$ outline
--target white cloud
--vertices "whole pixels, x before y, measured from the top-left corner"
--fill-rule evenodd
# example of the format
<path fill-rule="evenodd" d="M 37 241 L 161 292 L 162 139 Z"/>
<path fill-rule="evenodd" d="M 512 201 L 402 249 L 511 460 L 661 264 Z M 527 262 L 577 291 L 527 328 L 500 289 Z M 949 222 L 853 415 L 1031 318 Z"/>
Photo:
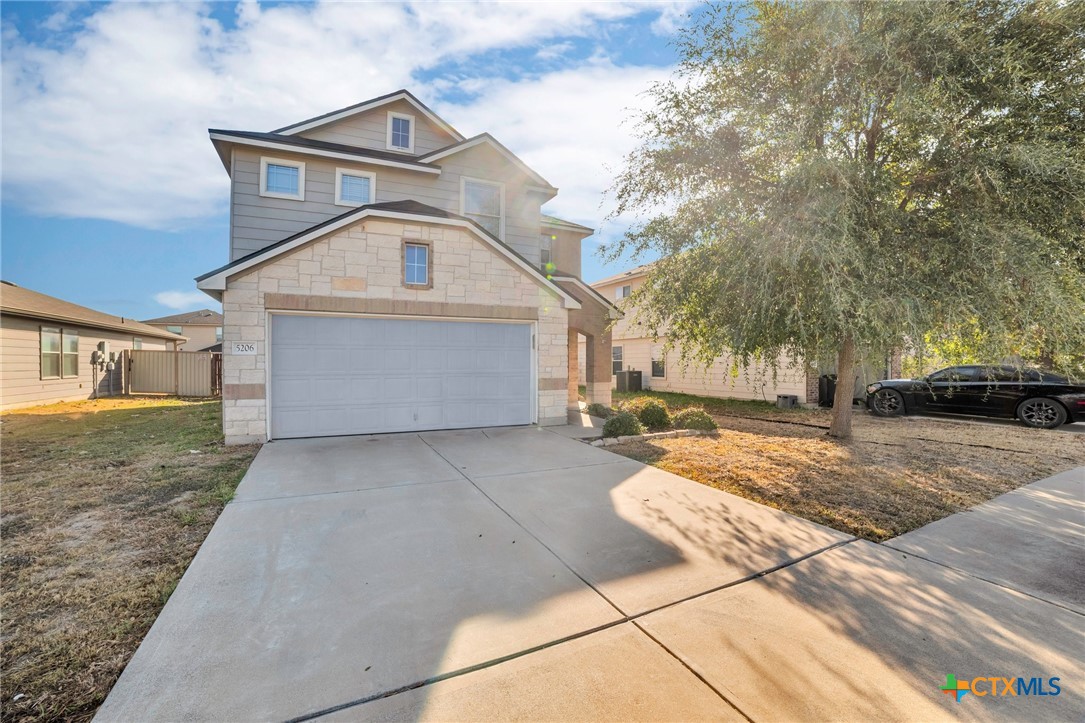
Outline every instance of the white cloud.
<path fill-rule="evenodd" d="M 359 3 L 282 4 L 266 8 L 249 1 L 238 6 L 236 27 L 225 29 L 203 4 L 115 3 L 77 21 L 59 15 L 47 24 L 79 23 L 65 41 L 35 44 L 6 26 L 3 43 L 3 177 L 5 198 L 39 215 L 109 219 L 148 228 L 169 229 L 226 211 L 228 180 L 205 133 L 209 126 L 263 131 L 406 86 L 430 102 L 449 87 L 477 94 L 469 104 L 439 106 L 453 124 L 470 135 L 487 129 L 564 190 L 553 209 L 577 219 L 597 220 L 600 191 L 610 183 L 605 163 L 617 163 L 629 144 L 628 133 L 618 125 L 624 110 L 651 81 L 666 74 L 656 69 L 616 66 L 603 59 L 517 82 L 485 78 L 439 78 L 424 86 L 411 78 L 482 52 L 514 48 L 561 49 L 565 38 L 597 34 L 606 24 L 652 10 L 667 17 L 672 3 L 584 2 L 474 4 L 448 3 L 383 4 Z"/>
<path fill-rule="evenodd" d="M 186 311 L 198 308 L 206 307 L 211 300 L 207 295 L 199 291 L 180 291 L 173 290 L 160 292 L 154 295 L 154 300 L 162 306 L 179 311 Z"/>

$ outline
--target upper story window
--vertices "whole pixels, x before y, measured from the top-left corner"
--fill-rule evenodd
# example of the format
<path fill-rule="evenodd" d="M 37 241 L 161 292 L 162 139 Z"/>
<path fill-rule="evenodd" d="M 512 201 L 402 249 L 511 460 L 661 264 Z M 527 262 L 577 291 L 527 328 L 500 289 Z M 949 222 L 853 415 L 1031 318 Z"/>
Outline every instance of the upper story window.
<path fill-rule="evenodd" d="M 132 350 L 142 350 L 142 339 L 138 337 L 134 337 L 132 341 Z"/>
<path fill-rule="evenodd" d="M 631 295 L 631 285 L 624 285 L 617 288 L 615 298 L 619 300 L 627 298 Z"/>
<path fill-rule="evenodd" d="M 553 246 L 556 236 L 548 234 L 542 234 L 540 241 L 540 257 L 541 267 L 544 272 L 548 272 L 554 270 L 553 261 Z"/>
<path fill-rule="evenodd" d="M 280 198 L 295 200 L 304 200 L 305 174 L 305 162 L 263 157 L 261 161 L 260 172 L 260 195 L 265 197 Z"/>
<path fill-rule="evenodd" d="M 215 338 L 217 343 L 221 343 L 223 340 L 223 327 L 216 327 L 215 332 Z"/>
<path fill-rule="evenodd" d="M 461 215 L 473 220 L 499 239 L 504 237 L 504 184 L 463 177 L 461 177 Z"/>
<path fill-rule="evenodd" d="M 179 325 L 169 325 L 165 327 L 168 332 L 180 335 L 183 331 L 183 327 Z"/>
<path fill-rule="evenodd" d="M 78 332 L 73 330 L 48 327 L 40 327 L 40 379 L 49 379 L 79 377 L 79 337 Z"/>
<path fill-rule="evenodd" d="M 426 243 L 405 241 L 403 248 L 403 259 L 404 285 L 413 288 L 428 288 L 432 287 L 430 272 L 430 245 Z"/>
<path fill-rule="evenodd" d="M 388 149 L 413 153 L 414 149 L 415 129 L 415 119 L 413 115 L 393 112 L 388 112 L 387 136 L 386 143 Z"/>
<path fill-rule="evenodd" d="M 369 172 L 344 169 L 338 168 L 336 172 L 336 192 L 335 205 L 358 206 L 373 203 L 375 199 L 376 174 Z"/>

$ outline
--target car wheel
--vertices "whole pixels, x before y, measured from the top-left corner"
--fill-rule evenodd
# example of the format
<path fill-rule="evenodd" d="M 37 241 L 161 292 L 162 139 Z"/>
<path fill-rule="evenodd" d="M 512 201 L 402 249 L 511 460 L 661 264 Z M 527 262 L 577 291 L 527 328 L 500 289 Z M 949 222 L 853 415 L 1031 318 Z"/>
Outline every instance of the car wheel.
<path fill-rule="evenodd" d="M 885 417 L 902 416 L 905 412 L 903 396 L 896 390 L 883 388 L 874 393 L 871 402 L 871 410 L 875 415 Z"/>
<path fill-rule="evenodd" d="M 1049 398 L 1037 397 L 1022 402 L 1017 409 L 1017 418 L 1026 425 L 1031 427 L 1049 429 L 1055 428 L 1065 423 L 1067 416 L 1066 410 L 1057 402 Z"/>

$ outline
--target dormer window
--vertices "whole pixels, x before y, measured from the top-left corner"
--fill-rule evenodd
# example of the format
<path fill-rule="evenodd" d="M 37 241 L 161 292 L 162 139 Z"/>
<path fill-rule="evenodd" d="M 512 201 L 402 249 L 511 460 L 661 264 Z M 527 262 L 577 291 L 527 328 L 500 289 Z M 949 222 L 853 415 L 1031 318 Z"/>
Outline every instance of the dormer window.
<path fill-rule="evenodd" d="M 387 139 L 387 149 L 392 150 L 414 153 L 415 123 L 414 116 L 395 112 L 388 112 Z"/>

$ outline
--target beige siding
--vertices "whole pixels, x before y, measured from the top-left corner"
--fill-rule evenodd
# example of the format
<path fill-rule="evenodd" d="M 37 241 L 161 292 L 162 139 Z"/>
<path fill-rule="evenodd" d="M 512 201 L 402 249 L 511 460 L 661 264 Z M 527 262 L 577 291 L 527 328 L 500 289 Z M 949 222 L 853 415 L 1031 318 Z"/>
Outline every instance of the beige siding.
<path fill-rule="evenodd" d="M 349 207 L 335 204 L 335 168 L 361 170 L 376 173 L 375 196 L 377 203 L 413 200 L 454 213 L 460 214 L 460 184 L 463 176 L 505 183 L 505 241 L 534 264 L 538 264 L 542 195 L 525 190 L 526 177 L 489 146 L 478 146 L 441 160 L 443 170 L 440 176 L 368 164 L 318 159 L 273 151 L 264 154 L 250 149 L 235 149 L 232 181 L 231 260 L 239 258 L 348 211 Z M 263 155 L 305 162 L 305 192 L 303 201 L 262 197 L 259 193 L 260 160 Z"/>
<path fill-rule="evenodd" d="M 129 335 L 74 325 L 3 315 L 0 319 L 0 409 L 13 409 L 57 402 L 92 398 L 94 391 L 95 381 L 90 362 L 90 355 L 100 341 L 109 341 L 111 352 L 116 352 L 119 360 L 121 350 L 132 348 L 133 335 Z M 42 326 L 54 328 L 73 329 L 79 333 L 79 376 L 74 378 L 42 380 L 40 373 L 40 330 Z M 140 335 L 144 349 L 172 349 L 172 342 Z M 123 392 L 122 370 L 119 363 L 112 376 L 114 395 Z M 97 376 L 99 393 L 104 396 L 109 393 L 109 377 L 102 371 Z"/>
<path fill-rule="evenodd" d="M 182 328 L 181 335 L 187 337 L 188 341 L 178 347 L 184 351 L 199 351 L 204 349 L 217 343 L 216 332 L 216 326 L 202 325 L 180 325 Z M 177 326 L 179 325 L 156 324 L 150 324 L 156 328 L 167 330 L 167 326 Z"/>
<path fill-rule="evenodd" d="M 679 361 L 679 351 L 673 350 L 666 360 L 666 376 L 662 378 L 651 378 L 651 363 L 654 348 L 660 354 L 665 340 L 653 340 L 646 336 L 647 331 L 643 324 L 635 320 L 635 309 L 616 299 L 617 290 L 624 285 L 630 285 L 633 292 L 643 284 L 644 277 L 622 280 L 595 287 L 604 297 L 619 304 L 626 316 L 616 323 L 613 332 L 613 346 L 623 348 L 623 369 L 641 370 L 643 387 L 655 391 L 678 392 L 712 397 L 775 401 L 778 394 L 793 394 L 798 396 L 800 404 L 810 401 L 806 397 L 806 370 L 800 365 L 793 365 L 789 360 L 781 359 L 776 374 L 768 367 L 736 366 L 728 356 L 719 357 L 708 367 L 693 364 L 684 369 Z"/>
<path fill-rule="evenodd" d="M 582 266 L 582 238 L 579 234 L 566 230 L 545 229 L 546 233 L 553 236 L 552 245 L 554 264 L 557 270 L 580 277 Z"/>
<path fill-rule="evenodd" d="M 416 155 L 426 154 L 455 143 L 455 139 L 429 121 L 427 117 L 406 101 L 398 101 L 347 119 L 298 134 L 309 139 L 387 151 L 387 127 L 388 111 L 415 116 L 415 128 L 414 149 Z"/>

